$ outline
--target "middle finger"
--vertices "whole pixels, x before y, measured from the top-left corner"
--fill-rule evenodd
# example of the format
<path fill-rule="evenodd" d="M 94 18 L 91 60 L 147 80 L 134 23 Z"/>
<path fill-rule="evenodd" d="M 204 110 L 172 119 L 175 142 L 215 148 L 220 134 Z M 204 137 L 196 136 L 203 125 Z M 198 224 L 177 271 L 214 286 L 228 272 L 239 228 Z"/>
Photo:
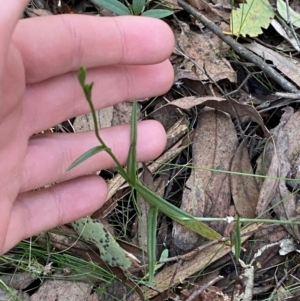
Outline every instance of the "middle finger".
<path fill-rule="evenodd" d="M 123 101 L 148 97 L 165 93 L 169 89 L 173 82 L 173 69 L 169 61 L 166 61 L 155 65 L 137 66 L 115 66 L 103 67 L 89 70 L 88 75 L 87 82 L 94 82 L 92 98 L 94 103 L 95 109 L 100 109 Z M 69 73 L 64 75 L 35 84 L 28 86 L 24 98 L 24 126 L 29 136 L 42 131 L 61 122 L 70 118 L 84 114 L 90 111 L 79 83 L 76 73 Z"/>

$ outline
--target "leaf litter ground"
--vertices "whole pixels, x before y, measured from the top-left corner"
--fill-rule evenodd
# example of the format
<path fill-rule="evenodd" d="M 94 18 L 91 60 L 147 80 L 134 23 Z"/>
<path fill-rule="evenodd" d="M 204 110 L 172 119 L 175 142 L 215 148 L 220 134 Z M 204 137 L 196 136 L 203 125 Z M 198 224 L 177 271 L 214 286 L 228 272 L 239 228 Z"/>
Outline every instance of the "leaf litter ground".
<path fill-rule="evenodd" d="M 299 221 L 299 195 L 300 161 L 298 95 L 285 93 L 283 86 L 269 77 L 256 66 L 237 54 L 219 37 L 180 7 L 176 1 L 165 1 L 175 9 L 176 15 L 166 20 L 175 32 L 176 44 L 171 60 L 175 71 L 175 83 L 166 95 L 140 101 L 139 119 L 151 118 L 161 121 L 168 134 L 168 143 L 164 154 L 154 162 L 140 167 L 142 181 L 160 196 L 194 216 L 216 218 L 231 217 L 273 219 L 275 224 L 243 223 L 240 228 L 234 223 L 211 221 L 206 224 L 224 237 L 229 237 L 227 241 L 208 241 L 162 214 L 158 214 L 157 245 L 157 271 L 152 285 L 147 284 L 147 217 L 150 207 L 144 199 L 131 193 L 130 189 L 121 177 L 115 174 L 113 170 L 101 171 L 101 175 L 107 179 L 110 190 L 108 200 L 104 206 L 93 214 L 92 218 L 100 221 L 104 236 L 115 237 L 126 258 L 126 272 L 112 264 L 108 265 L 100 258 L 96 244 L 87 244 L 67 225 L 33 238 L 30 245 L 24 241 L 1 260 L 0 272 L 7 275 L 0 278 L 0 284 L 7 289 L 0 291 L 0 300 L 6 300 L 4 296 L 22 291 L 21 300 L 51 300 L 51 292 L 59 293 L 59 300 L 136 300 L 151 298 L 155 300 L 230 300 L 298 300 L 300 293 L 299 282 L 299 258 L 297 246 L 300 240 L 299 225 L 280 225 L 279 221 Z M 238 43 L 264 59 L 267 64 L 282 75 L 293 85 L 299 86 L 297 43 L 292 33 L 298 30 L 296 21 L 290 22 L 282 1 L 261 1 L 260 15 L 250 10 L 256 0 L 248 0 L 244 8 L 242 3 L 232 7 L 230 1 L 198 0 L 189 2 L 226 33 L 232 31 L 237 36 L 247 37 L 238 39 Z M 61 13 L 99 13 L 91 3 L 84 1 L 49 1 L 31 1 L 25 13 L 27 17 Z M 97 112 L 101 128 L 130 122 L 131 103 L 124 103 Z M 60 124 L 54 131 L 80 131 L 93 130 L 92 117 L 88 114 Z M 279 9 L 281 26 L 288 25 L 291 34 L 284 36 L 277 25 L 272 27 L 266 20 L 272 18 L 275 6 Z M 296 20 L 300 9 L 298 1 L 290 1 L 291 16 Z M 242 244 L 239 261 L 232 252 L 238 238 Z M 249 19 L 253 14 L 257 16 L 248 30 Z M 112 14 L 104 9 L 99 12 L 105 16 Z M 234 18 L 234 27 L 229 26 L 230 18 Z M 82 224 L 77 230 L 86 231 Z M 21 279 L 14 284 L 17 274 Z M 93 241 L 92 232 L 87 232 Z"/>

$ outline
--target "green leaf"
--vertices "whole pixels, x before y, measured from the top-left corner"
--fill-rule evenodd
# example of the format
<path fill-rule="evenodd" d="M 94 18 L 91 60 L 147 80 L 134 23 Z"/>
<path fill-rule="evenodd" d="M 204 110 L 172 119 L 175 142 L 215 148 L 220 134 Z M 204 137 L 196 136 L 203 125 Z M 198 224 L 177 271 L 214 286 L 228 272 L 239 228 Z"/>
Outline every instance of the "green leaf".
<path fill-rule="evenodd" d="M 127 164 L 127 174 L 130 181 L 129 181 L 132 186 L 134 186 L 136 182 L 137 176 L 137 170 L 136 153 L 137 133 L 137 101 L 133 102 L 132 110 L 131 123 L 130 142 L 130 146 Z"/>
<path fill-rule="evenodd" d="M 83 87 L 85 86 L 86 76 L 87 72 L 85 67 L 83 66 L 81 66 L 78 72 L 78 78 L 81 85 Z"/>
<path fill-rule="evenodd" d="M 90 217 L 86 217 L 77 220 L 71 223 L 76 232 L 86 241 L 94 244 L 98 247 L 100 254 L 101 259 L 109 265 L 115 267 L 119 267 L 125 271 L 131 266 L 131 262 L 124 251 L 115 240 L 113 236 L 109 232 L 99 221 L 91 219 Z"/>
<path fill-rule="evenodd" d="M 158 208 L 153 206 L 150 208 L 148 212 L 147 221 L 147 237 L 148 243 L 147 241 L 148 250 L 149 266 L 148 264 L 149 282 L 151 283 L 153 282 L 155 270 L 156 268 L 156 242 L 157 226 Z"/>
<path fill-rule="evenodd" d="M 90 149 L 83 154 L 72 163 L 67 169 L 67 171 L 71 170 L 72 169 L 84 161 L 96 154 L 104 150 L 106 150 L 106 146 L 102 146 L 97 146 L 93 148 Z"/>
<path fill-rule="evenodd" d="M 130 15 L 130 11 L 127 6 L 126 6 L 122 3 L 116 0 L 91 0 L 94 4 L 99 5 L 100 5 L 113 12 L 117 14 L 118 15 Z"/>
<path fill-rule="evenodd" d="M 159 260 L 159 261 L 163 261 L 166 260 L 169 256 L 169 251 L 167 248 L 162 251 L 161 256 Z M 165 263 L 163 262 L 161 263 L 159 263 L 155 265 L 155 271 L 156 271 L 162 267 Z M 145 279 L 149 278 L 149 273 L 146 273 L 144 277 L 142 278 Z M 146 283 L 149 284 L 149 283 L 150 282 Z M 151 286 L 151 283 L 150 284 Z"/>
<path fill-rule="evenodd" d="M 261 28 L 268 28 L 274 15 L 274 12 L 271 5 L 269 4 L 268 0 L 247 0 L 247 3 L 240 4 L 240 9 L 232 10 L 231 17 L 231 33 L 236 36 L 244 36 L 248 35 L 251 37 L 255 37 L 263 33 Z"/>
<path fill-rule="evenodd" d="M 147 1 L 143 0 L 133 0 L 132 3 L 132 8 L 135 15 L 139 15 L 142 11 L 145 5 L 145 2 Z"/>
<path fill-rule="evenodd" d="M 239 216 L 238 216 L 235 222 L 235 230 L 233 231 L 234 233 L 234 244 L 235 256 L 237 260 L 240 259 L 241 249 L 241 232 L 240 225 Z"/>
<path fill-rule="evenodd" d="M 173 14 L 173 11 L 169 10 L 161 9 L 152 9 L 148 10 L 142 13 L 142 16 L 145 16 L 157 18 L 163 18 L 169 16 Z"/>
<path fill-rule="evenodd" d="M 141 196 L 150 204 L 157 207 L 159 211 L 160 211 L 171 218 L 175 221 L 185 226 L 189 229 L 197 233 L 202 236 L 211 240 L 220 239 L 221 235 L 215 231 L 205 224 L 197 220 L 191 215 L 182 210 L 168 202 L 143 185 L 139 180 L 134 187 Z"/>
<path fill-rule="evenodd" d="M 86 76 L 87 72 L 85 67 L 81 66 L 78 73 L 78 77 L 79 81 L 84 93 L 87 100 L 89 100 L 91 97 L 91 92 L 93 87 L 93 83 L 87 84 L 86 83 Z"/>
<path fill-rule="evenodd" d="M 287 10 L 286 2 L 282 0 L 277 0 L 277 9 L 281 17 L 286 21 L 288 21 L 288 17 Z M 290 18 L 290 20 L 293 25 L 294 26 L 299 28 L 300 26 L 300 14 L 295 11 L 290 7 L 288 7 Z"/>

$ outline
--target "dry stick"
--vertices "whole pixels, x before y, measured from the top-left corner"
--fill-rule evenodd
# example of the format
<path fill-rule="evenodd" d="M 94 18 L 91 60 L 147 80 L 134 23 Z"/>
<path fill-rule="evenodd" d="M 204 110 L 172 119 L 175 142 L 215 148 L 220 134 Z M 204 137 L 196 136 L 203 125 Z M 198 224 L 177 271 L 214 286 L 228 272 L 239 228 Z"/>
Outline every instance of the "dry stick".
<path fill-rule="evenodd" d="M 276 285 L 276 286 L 273 291 L 269 297 L 270 301 L 275 295 L 275 294 L 286 279 L 299 267 L 299 264 L 296 265 L 296 266 L 290 269 Z"/>
<path fill-rule="evenodd" d="M 219 27 L 205 17 L 198 11 L 190 5 L 183 0 L 178 0 L 178 4 L 182 7 L 189 13 L 211 30 L 215 34 L 230 46 L 237 53 L 242 57 L 249 61 L 253 63 L 262 70 L 263 70 L 265 74 L 271 78 L 277 83 L 286 91 L 292 93 L 299 93 L 300 91 L 292 84 L 288 81 L 276 71 L 272 68 L 263 60 L 245 48 L 229 36 L 224 35 Z"/>

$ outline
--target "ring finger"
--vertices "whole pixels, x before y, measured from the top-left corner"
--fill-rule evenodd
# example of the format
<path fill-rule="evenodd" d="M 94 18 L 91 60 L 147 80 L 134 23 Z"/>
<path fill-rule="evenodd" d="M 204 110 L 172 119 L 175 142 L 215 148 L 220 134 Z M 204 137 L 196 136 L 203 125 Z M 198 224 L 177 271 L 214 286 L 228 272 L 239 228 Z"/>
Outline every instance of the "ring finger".
<path fill-rule="evenodd" d="M 85 161 L 69 172 L 66 171 L 69 165 L 82 154 L 91 148 L 100 145 L 93 132 L 79 132 L 81 133 L 66 134 L 58 133 L 37 135 L 30 139 L 27 153 L 22 175 L 21 191 L 27 191 L 41 187 L 54 182 L 59 182 L 94 172 L 101 169 L 111 168 L 116 165 L 106 152 L 101 152 Z M 163 150 L 165 146 L 166 140 L 165 132 L 161 124 L 153 120 L 149 120 L 138 123 L 137 158 L 138 161 L 145 161 L 155 159 Z M 121 164 L 125 164 L 127 160 L 130 143 L 130 125 L 122 125 L 100 130 L 100 136 L 112 151 Z"/>

